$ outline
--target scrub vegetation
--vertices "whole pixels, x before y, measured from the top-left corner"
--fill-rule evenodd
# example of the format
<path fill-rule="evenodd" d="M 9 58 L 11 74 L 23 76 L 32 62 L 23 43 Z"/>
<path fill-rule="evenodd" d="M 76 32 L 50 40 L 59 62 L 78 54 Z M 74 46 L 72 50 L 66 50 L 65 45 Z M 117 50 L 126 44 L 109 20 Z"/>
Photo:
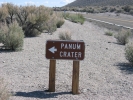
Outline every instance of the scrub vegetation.
<path fill-rule="evenodd" d="M 117 35 L 115 35 L 115 39 L 116 38 L 118 43 L 122 45 L 126 45 L 125 48 L 125 56 L 126 58 L 129 62 L 129 64 L 130 62 L 133 67 L 133 32 L 132 34 L 131 30 L 121 29 L 123 30 L 119 31 Z"/>
<path fill-rule="evenodd" d="M 52 8 L 48 8 L 44 6 L 40 5 L 42 6 L 29 5 L 25 6 L 18 6 L 11 3 L 3 3 L 5 4 L 1 4 L 0 9 L 0 43 L 2 43 L 4 48 L 2 49 L 10 49 L 15 51 L 20 50 L 22 50 L 23 44 L 23 38 L 26 37 L 35 37 L 40 35 L 40 34 L 44 32 L 49 32 L 47 33 L 52 34 L 56 29 L 61 27 L 64 23 L 64 19 L 61 14 L 55 13 Z"/>
<path fill-rule="evenodd" d="M 9 99 L 11 95 L 12 94 L 8 92 L 7 87 L 5 84 L 4 80 L 0 77 L 0 100 L 9 100 Z"/>
<path fill-rule="evenodd" d="M 118 43 L 122 44 L 123 45 L 127 44 L 129 42 L 129 38 L 131 35 L 131 31 L 130 30 L 122 29 L 123 30 L 119 31 L 117 35 L 115 35 L 116 40 L 117 38 Z"/>
<path fill-rule="evenodd" d="M 131 41 L 126 45 L 125 52 L 126 59 L 133 65 L 133 38 L 132 41 Z"/>
<path fill-rule="evenodd" d="M 65 30 L 66 31 L 61 31 L 59 34 L 59 39 L 62 40 L 71 40 L 71 33 L 69 31 Z"/>
<path fill-rule="evenodd" d="M 11 23 L 8 27 L 7 25 L 3 25 L 0 29 L 0 40 L 2 44 L 3 42 L 3 47 L 6 49 L 10 49 L 15 51 L 22 50 L 23 44 L 24 34 L 22 28 L 19 26 L 17 22 L 15 22 Z"/>
<path fill-rule="evenodd" d="M 106 34 L 105 35 L 109 36 L 113 36 L 113 32 L 109 31 L 108 31 L 104 33 Z"/>
<path fill-rule="evenodd" d="M 68 13 L 63 13 L 63 17 L 68 20 L 73 21 L 71 22 L 83 24 L 85 20 L 86 19 L 82 16 L 84 15 L 78 14 L 74 14 L 70 13 L 72 14 Z"/>

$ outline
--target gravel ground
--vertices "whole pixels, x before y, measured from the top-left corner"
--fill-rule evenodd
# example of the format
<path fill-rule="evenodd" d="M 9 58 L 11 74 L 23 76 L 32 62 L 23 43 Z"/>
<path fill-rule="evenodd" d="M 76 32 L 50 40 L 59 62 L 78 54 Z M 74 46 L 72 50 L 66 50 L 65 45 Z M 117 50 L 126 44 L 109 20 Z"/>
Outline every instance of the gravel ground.
<path fill-rule="evenodd" d="M 65 24 L 52 35 L 48 35 L 47 33 L 43 33 L 41 36 L 33 38 L 24 38 L 24 49 L 20 52 L 12 52 L 0 51 L 0 76 L 4 78 L 8 85 L 9 90 L 16 94 L 9 99 L 12 100 L 42 100 L 46 99 L 51 100 L 90 100 L 133 100 L 133 67 L 130 66 L 125 58 L 124 54 L 124 50 L 125 46 L 117 44 L 116 39 L 112 37 L 104 35 L 107 30 L 94 25 L 92 23 L 86 22 L 82 25 L 73 23 L 65 20 Z M 62 60 L 57 60 L 56 75 L 56 91 L 51 93 L 47 92 L 48 88 L 49 76 L 49 61 L 45 57 L 45 45 L 47 39 L 58 39 L 59 31 L 68 30 L 72 33 L 72 40 L 84 40 L 85 44 L 85 59 L 82 61 L 80 61 L 80 70 L 79 85 L 79 89 L 80 95 L 71 95 L 72 79 L 72 61 Z"/>

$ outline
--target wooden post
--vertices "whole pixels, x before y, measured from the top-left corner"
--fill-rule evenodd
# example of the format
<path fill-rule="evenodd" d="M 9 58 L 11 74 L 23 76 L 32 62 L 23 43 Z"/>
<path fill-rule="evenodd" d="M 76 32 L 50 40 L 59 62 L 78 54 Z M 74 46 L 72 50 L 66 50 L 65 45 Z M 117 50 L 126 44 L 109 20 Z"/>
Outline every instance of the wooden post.
<path fill-rule="evenodd" d="M 56 60 L 50 60 L 49 74 L 49 92 L 55 92 L 55 79 L 56 65 Z"/>
<path fill-rule="evenodd" d="M 79 94 L 78 90 L 79 86 L 79 61 L 73 61 L 73 71 L 72 84 L 72 93 L 75 94 Z"/>

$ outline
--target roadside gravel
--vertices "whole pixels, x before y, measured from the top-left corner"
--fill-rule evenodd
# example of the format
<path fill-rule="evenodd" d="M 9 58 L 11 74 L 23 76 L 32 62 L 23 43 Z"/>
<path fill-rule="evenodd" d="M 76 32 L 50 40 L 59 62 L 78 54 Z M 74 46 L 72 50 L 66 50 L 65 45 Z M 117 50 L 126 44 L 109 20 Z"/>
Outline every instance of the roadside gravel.
<path fill-rule="evenodd" d="M 16 94 L 9 99 L 12 100 L 46 100 L 44 99 L 53 100 L 110 100 L 133 100 L 133 67 L 130 66 L 125 58 L 124 51 L 125 46 L 117 44 L 116 39 L 112 37 L 104 35 L 107 29 L 101 28 L 92 24 L 93 23 L 86 22 L 82 25 L 73 23 L 65 20 L 65 24 L 59 29 L 51 35 L 44 33 L 38 37 L 32 38 L 24 38 L 24 46 L 22 52 L 12 52 L 0 51 L 0 76 L 4 78 L 8 85 L 9 90 Z M 52 93 L 47 92 L 48 88 L 49 76 L 49 61 L 45 57 L 45 45 L 47 39 L 58 39 L 59 32 L 63 30 L 67 30 L 71 32 L 73 40 L 84 40 L 85 44 L 85 59 L 82 61 L 80 61 L 80 70 L 79 89 L 80 95 L 71 95 L 72 73 L 72 61 L 66 60 L 57 60 L 56 69 L 56 92 Z"/>

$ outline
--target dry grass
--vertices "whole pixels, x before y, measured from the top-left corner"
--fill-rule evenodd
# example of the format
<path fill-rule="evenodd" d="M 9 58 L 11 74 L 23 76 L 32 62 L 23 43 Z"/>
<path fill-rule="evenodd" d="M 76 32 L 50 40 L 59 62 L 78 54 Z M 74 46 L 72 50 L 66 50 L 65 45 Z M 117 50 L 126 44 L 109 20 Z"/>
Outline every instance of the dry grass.
<path fill-rule="evenodd" d="M 73 14 L 67 13 L 63 13 L 63 17 L 68 20 L 73 21 L 71 22 L 83 24 L 85 20 L 86 19 L 82 16 L 84 15 L 78 14 Z"/>
<path fill-rule="evenodd" d="M 125 51 L 125 55 L 127 60 L 133 65 L 133 38 L 126 46 Z"/>
<path fill-rule="evenodd" d="M 106 34 L 105 35 L 109 36 L 113 36 L 113 32 L 109 31 L 108 31 L 104 33 Z"/>
<path fill-rule="evenodd" d="M 117 33 L 119 34 L 115 35 L 116 40 L 117 38 L 118 43 L 122 44 L 123 45 L 127 44 L 130 36 L 131 34 L 131 30 L 127 30 L 123 29 L 119 32 Z"/>
<path fill-rule="evenodd" d="M 71 33 L 69 31 L 65 30 L 66 31 L 61 31 L 59 35 L 59 39 L 62 40 L 71 40 Z"/>
<path fill-rule="evenodd" d="M 1 77 L 0 80 L 0 100 L 9 100 L 9 98 L 11 95 L 12 94 L 8 92 L 7 87 L 5 84 L 3 79 Z"/>

